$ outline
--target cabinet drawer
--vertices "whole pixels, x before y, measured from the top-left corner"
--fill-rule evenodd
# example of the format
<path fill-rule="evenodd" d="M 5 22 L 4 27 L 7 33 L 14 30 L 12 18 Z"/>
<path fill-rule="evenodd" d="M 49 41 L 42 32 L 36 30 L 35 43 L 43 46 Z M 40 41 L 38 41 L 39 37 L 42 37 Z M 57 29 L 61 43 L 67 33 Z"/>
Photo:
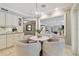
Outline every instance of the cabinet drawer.
<path fill-rule="evenodd" d="M 18 34 L 13 34 L 14 37 L 12 37 L 16 40 L 23 40 L 24 34 L 22 33 Z"/>
<path fill-rule="evenodd" d="M 0 35 L 0 49 L 6 48 L 6 35 Z"/>

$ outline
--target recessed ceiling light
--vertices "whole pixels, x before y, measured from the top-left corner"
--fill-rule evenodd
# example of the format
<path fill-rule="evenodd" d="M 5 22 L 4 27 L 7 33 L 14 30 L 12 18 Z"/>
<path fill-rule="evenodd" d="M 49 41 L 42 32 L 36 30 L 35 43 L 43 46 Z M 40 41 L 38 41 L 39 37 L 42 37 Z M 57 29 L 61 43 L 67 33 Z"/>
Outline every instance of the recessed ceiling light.
<path fill-rule="evenodd" d="M 58 10 L 58 8 L 55 8 L 55 10 Z"/>
<path fill-rule="evenodd" d="M 36 11 L 35 14 L 38 15 L 40 13 Z"/>

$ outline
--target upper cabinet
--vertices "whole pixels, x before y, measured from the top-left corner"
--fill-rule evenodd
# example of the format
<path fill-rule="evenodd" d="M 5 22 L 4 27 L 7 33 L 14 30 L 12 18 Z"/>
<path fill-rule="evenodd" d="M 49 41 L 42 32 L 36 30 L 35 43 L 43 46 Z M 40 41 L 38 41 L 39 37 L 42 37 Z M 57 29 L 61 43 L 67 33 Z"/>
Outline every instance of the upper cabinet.
<path fill-rule="evenodd" d="M 0 28 L 1 26 L 4 27 L 14 27 L 23 26 L 23 21 L 22 17 L 18 16 L 14 14 L 4 12 L 0 12 Z"/>
<path fill-rule="evenodd" d="M 13 19 L 13 15 L 12 15 L 8 13 L 6 13 L 6 26 L 12 26 Z"/>
<path fill-rule="evenodd" d="M 4 12 L 0 12 L 0 27 L 3 26 L 5 26 L 5 13 Z"/>
<path fill-rule="evenodd" d="M 6 13 L 6 24 L 7 26 L 11 26 L 15 27 L 18 26 L 18 17 L 17 16 L 12 14 Z"/>
<path fill-rule="evenodd" d="M 14 15 L 13 15 L 13 20 L 12 25 L 16 27 L 19 26 L 18 21 L 19 23 L 18 16 Z"/>

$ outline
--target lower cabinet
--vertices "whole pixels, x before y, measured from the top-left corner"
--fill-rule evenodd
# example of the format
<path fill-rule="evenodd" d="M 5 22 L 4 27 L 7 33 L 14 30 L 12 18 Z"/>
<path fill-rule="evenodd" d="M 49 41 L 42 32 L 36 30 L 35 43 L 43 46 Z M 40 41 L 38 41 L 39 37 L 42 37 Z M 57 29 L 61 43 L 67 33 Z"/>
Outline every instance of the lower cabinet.
<path fill-rule="evenodd" d="M 0 35 L 0 49 L 6 48 L 6 35 Z"/>
<path fill-rule="evenodd" d="M 7 35 L 7 39 L 6 37 L 7 41 L 7 47 L 13 46 L 14 39 L 13 41 L 13 35 L 11 34 L 12 35 Z"/>
<path fill-rule="evenodd" d="M 18 40 L 23 40 L 24 34 L 25 33 L 22 33 L 18 34 L 13 34 L 13 38 L 15 41 Z"/>
<path fill-rule="evenodd" d="M 15 33 L 17 34 L 13 34 L 7 35 L 7 47 L 13 46 L 15 43 L 15 41 L 19 40 L 23 40 L 24 34 L 22 33 Z"/>
<path fill-rule="evenodd" d="M 9 34 L 5 35 L 0 35 L 0 49 L 6 48 L 9 47 L 14 46 L 15 43 L 13 43 L 17 40 L 23 40 L 24 34 L 25 33 L 17 33 L 13 34 Z"/>

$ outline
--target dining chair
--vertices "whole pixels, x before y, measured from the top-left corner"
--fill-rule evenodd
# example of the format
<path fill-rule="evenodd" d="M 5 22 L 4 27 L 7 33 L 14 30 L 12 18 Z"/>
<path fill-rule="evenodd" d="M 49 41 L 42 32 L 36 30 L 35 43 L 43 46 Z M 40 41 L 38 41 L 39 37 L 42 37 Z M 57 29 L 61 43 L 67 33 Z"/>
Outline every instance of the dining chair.
<path fill-rule="evenodd" d="M 54 40 L 56 39 L 52 40 L 54 39 L 43 42 L 43 56 L 63 56 L 64 54 L 64 43 L 65 45 L 64 39 L 61 39 L 57 38 L 59 39 Z"/>
<path fill-rule="evenodd" d="M 33 42 L 27 43 L 27 39 L 26 41 L 24 40 L 20 40 L 22 41 L 16 41 L 15 48 L 16 46 L 16 55 L 21 56 L 39 56 L 40 54 L 41 49 L 41 45 L 40 42 Z"/>

